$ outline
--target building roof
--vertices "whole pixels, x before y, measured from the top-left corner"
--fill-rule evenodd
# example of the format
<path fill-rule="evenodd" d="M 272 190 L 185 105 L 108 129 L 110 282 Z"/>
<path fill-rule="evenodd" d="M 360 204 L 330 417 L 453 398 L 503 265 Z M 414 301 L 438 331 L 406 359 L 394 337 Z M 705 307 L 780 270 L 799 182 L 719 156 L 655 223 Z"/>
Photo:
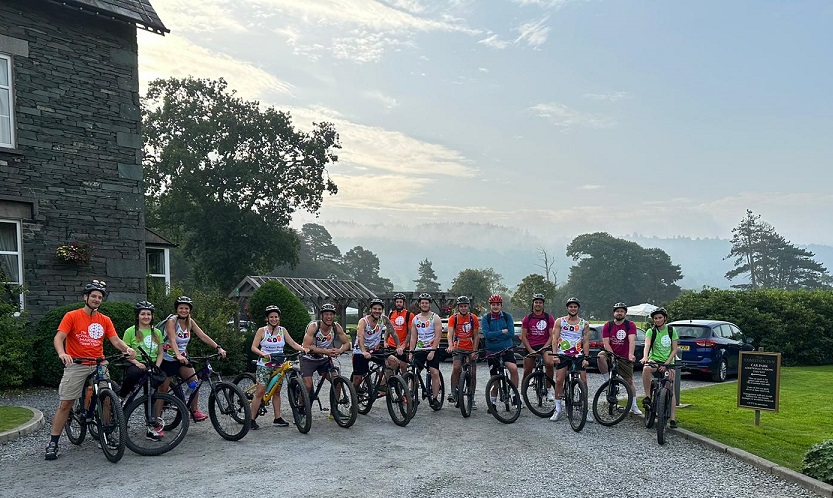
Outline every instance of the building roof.
<path fill-rule="evenodd" d="M 228 298 L 249 298 L 260 286 L 269 281 L 278 281 L 286 287 L 302 300 L 312 303 L 316 307 L 326 301 L 344 303 L 354 300 L 367 300 L 376 298 L 375 294 L 362 284 L 354 280 L 326 279 L 298 278 L 265 276 L 246 276 L 229 295 Z"/>
<path fill-rule="evenodd" d="M 176 243 L 170 241 L 152 230 L 148 228 L 145 228 L 145 240 L 146 246 L 165 247 L 177 247 Z"/>
<path fill-rule="evenodd" d="M 138 26 L 149 31 L 164 35 L 170 31 L 163 23 L 148 0 L 49 0 L 58 5 L 99 16 L 124 22 Z"/>

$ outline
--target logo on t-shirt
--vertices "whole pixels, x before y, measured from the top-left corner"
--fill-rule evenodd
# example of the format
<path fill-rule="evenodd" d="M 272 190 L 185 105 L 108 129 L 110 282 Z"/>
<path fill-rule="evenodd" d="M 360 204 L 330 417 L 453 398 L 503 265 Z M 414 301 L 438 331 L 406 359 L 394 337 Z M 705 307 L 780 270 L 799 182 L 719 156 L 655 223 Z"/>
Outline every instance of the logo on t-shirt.
<path fill-rule="evenodd" d="M 624 340 L 627 334 L 625 330 L 621 329 L 619 329 L 616 333 L 616 338 L 621 341 L 622 340 Z"/>
<path fill-rule="evenodd" d="M 178 338 L 188 338 L 190 335 L 188 331 L 186 330 L 181 330 L 176 332 L 178 333 L 176 334 Z"/>
<path fill-rule="evenodd" d="M 661 338 L 661 342 L 664 347 L 670 347 L 672 343 L 672 342 L 671 338 L 667 335 L 666 335 Z"/>
<path fill-rule="evenodd" d="M 98 323 L 91 323 L 88 329 L 88 335 L 93 339 L 101 339 L 104 335 L 104 329 L 102 325 Z"/>
<path fill-rule="evenodd" d="M 547 322 L 544 320 L 539 320 L 536 325 L 536 328 L 540 331 L 544 331 L 547 327 Z"/>
<path fill-rule="evenodd" d="M 402 316 L 398 316 L 394 321 L 395 324 L 399 326 L 403 325 L 405 321 L 405 318 Z"/>
<path fill-rule="evenodd" d="M 472 327 L 470 321 L 469 323 L 465 323 L 462 327 L 462 330 L 465 332 L 470 332 Z"/>

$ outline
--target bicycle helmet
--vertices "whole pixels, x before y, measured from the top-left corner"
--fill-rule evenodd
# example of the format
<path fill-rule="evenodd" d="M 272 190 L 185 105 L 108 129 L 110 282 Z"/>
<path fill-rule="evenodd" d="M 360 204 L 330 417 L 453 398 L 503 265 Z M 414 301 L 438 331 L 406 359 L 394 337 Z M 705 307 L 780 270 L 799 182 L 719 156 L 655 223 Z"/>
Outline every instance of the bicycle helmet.
<path fill-rule="evenodd" d="M 399 299 L 406 300 L 406 297 L 404 293 L 398 292 L 400 293 L 396 293 L 393 295 L 393 299 L 395 300 Z"/>
<path fill-rule="evenodd" d="M 268 318 L 268 315 L 272 312 L 277 312 L 280 317 L 281 313 L 281 309 L 276 305 L 270 305 L 265 308 L 265 314 Z"/>
<path fill-rule="evenodd" d="M 618 302 L 613 306 L 613 310 L 614 312 L 618 309 L 624 309 L 627 314 L 627 305 L 623 302 Z"/>
<path fill-rule="evenodd" d="M 187 296 L 182 296 L 178 297 L 174 303 L 174 308 L 175 312 L 176 310 L 180 304 L 186 304 L 190 307 L 189 308 L 193 309 L 193 301 Z"/>
<path fill-rule="evenodd" d="M 369 307 L 371 307 L 375 305 L 380 305 L 384 310 L 384 303 L 381 299 L 377 298 L 375 298 L 371 300 L 369 304 Z"/>
<path fill-rule="evenodd" d="M 86 284 L 84 288 L 83 295 L 89 295 L 93 291 L 98 291 L 102 293 L 105 298 L 107 293 L 106 288 L 106 282 L 98 280 L 92 280 L 90 283 Z"/>
<path fill-rule="evenodd" d="M 155 308 L 153 304 L 148 301 L 142 301 L 136 303 L 134 309 L 136 313 L 138 313 L 143 310 L 155 311 L 154 310 Z"/>
<path fill-rule="evenodd" d="M 571 297 L 566 301 L 565 306 L 569 306 L 571 304 L 575 304 L 580 307 L 580 302 L 577 298 L 573 297 Z"/>
<path fill-rule="evenodd" d="M 418 297 L 418 301 L 425 300 L 432 301 L 432 296 L 428 293 L 420 293 Z"/>
<path fill-rule="evenodd" d="M 503 302 L 502 296 L 499 294 L 494 294 L 490 296 L 489 300 L 489 304 L 498 303 L 502 304 Z"/>
<path fill-rule="evenodd" d="M 456 300 L 456 304 L 458 305 L 465 304 L 467 305 L 470 304 L 470 301 L 468 297 L 466 296 L 459 296 Z"/>
<path fill-rule="evenodd" d="M 532 301 L 534 304 L 534 301 L 539 300 L 540 300 L 543 302 L 545 302 L 545 297 L 543 294 L 539 293 L 535 293 L 532 297 Z"/>
<path fill-rule="evenodd" d="M 656 314 L 661 314 L 667 319 L 668 316 L 667 311 L 664 307 L 659 307 L 651 312 L 650 316 L 651 316 L 652 320 Z"/>
<path fill-rule="evenodd" d="M 320 311 L 323 315 L 324 312 L 331 312 L 335 313 L 336 312 L 336 308 L 334 304 L 330 303 L 326 303 L 321 306 Z"/>

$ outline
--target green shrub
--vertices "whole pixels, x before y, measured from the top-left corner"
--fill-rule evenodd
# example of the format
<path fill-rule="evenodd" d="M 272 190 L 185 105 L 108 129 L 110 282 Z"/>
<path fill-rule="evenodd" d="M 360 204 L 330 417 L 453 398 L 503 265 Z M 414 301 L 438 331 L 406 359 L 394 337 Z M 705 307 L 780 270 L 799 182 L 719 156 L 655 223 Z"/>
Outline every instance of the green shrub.
<path fill-rule="evenodd" d="M 17 318 L 12 315 L 18 310 L 14 305 L 0 303 L 0 390 L 21 386 L 31 381 L 34 375 L 33 360 L 31 353 L 32 339 L 30 335 L 26 333 L 23 318 Z"/>
<path fill-rule="evenodd" d="M 829 484 L 833 484 L 833 440 L 827 440 L 814 445 L 805 453 L 802 469 L 802 473 L 811 477 Z"/>
<path fill-rule="evenodd" d="M 258 327 L 265 325 L 265 308 L 270 305 L 277 305 L 281 310 L 281 325 L 288 330 L 293 339 L 300 343 L 303 339 L 306 327 L 310 322 L 311 318 L 305 306 L 288 288 L 276 281 L 269 281 L 256 290 L 249 300 L 249 312 Z"/>

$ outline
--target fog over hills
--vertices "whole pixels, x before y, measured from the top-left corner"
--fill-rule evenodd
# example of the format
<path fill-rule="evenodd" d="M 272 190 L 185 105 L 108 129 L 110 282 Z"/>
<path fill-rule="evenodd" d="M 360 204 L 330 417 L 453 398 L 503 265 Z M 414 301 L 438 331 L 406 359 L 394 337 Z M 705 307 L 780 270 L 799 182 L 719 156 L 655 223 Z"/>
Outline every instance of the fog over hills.
<path fill-rule="evenodd" d="M 459 223 L 441 222 L 411 226 L 401 225 L 368 225 L 349 222 L 328 222 L 326 227 L 343 253 L 358 245 L 375 253 L 380 259 L 381 275 L 392 280 L 396 289 L 411 289 L 417 276 L 418 262 L 426 258 L 431 260 L 441 286 L 446 289 L 461 270 L 468 268 L 493 268 L 504 277 L 504 283 L 513 290 L 523 278 L 531 273 L 543 273 L 538 248 L 545 248 L 554 259 L 558 284 L 566 282 L 573 261 L 566 256 L 566 247 L 573 238 L 483 223 Z M 704 286 L 728 288 L 739 280 L 729 282 L 723 275 L 733 267 L 733 260 L 725 259 L 731 247 L 729 239 L 711 238 L 691 238 L 680 236 L 667 238 L 647 237 L 636 234 L 610 234 L 616 237 L 632 241 L 646 248 L 657 247 L 668 253 L 674 264 L 681 265 L 684 278 L 678 283 L 682 288 L 699 290 Z M 803 245 L 796 241 L 791 242 L 815 253 L 815 259 L 830 270 L 833 266 L 833 246 L 815 244 Z"/>

